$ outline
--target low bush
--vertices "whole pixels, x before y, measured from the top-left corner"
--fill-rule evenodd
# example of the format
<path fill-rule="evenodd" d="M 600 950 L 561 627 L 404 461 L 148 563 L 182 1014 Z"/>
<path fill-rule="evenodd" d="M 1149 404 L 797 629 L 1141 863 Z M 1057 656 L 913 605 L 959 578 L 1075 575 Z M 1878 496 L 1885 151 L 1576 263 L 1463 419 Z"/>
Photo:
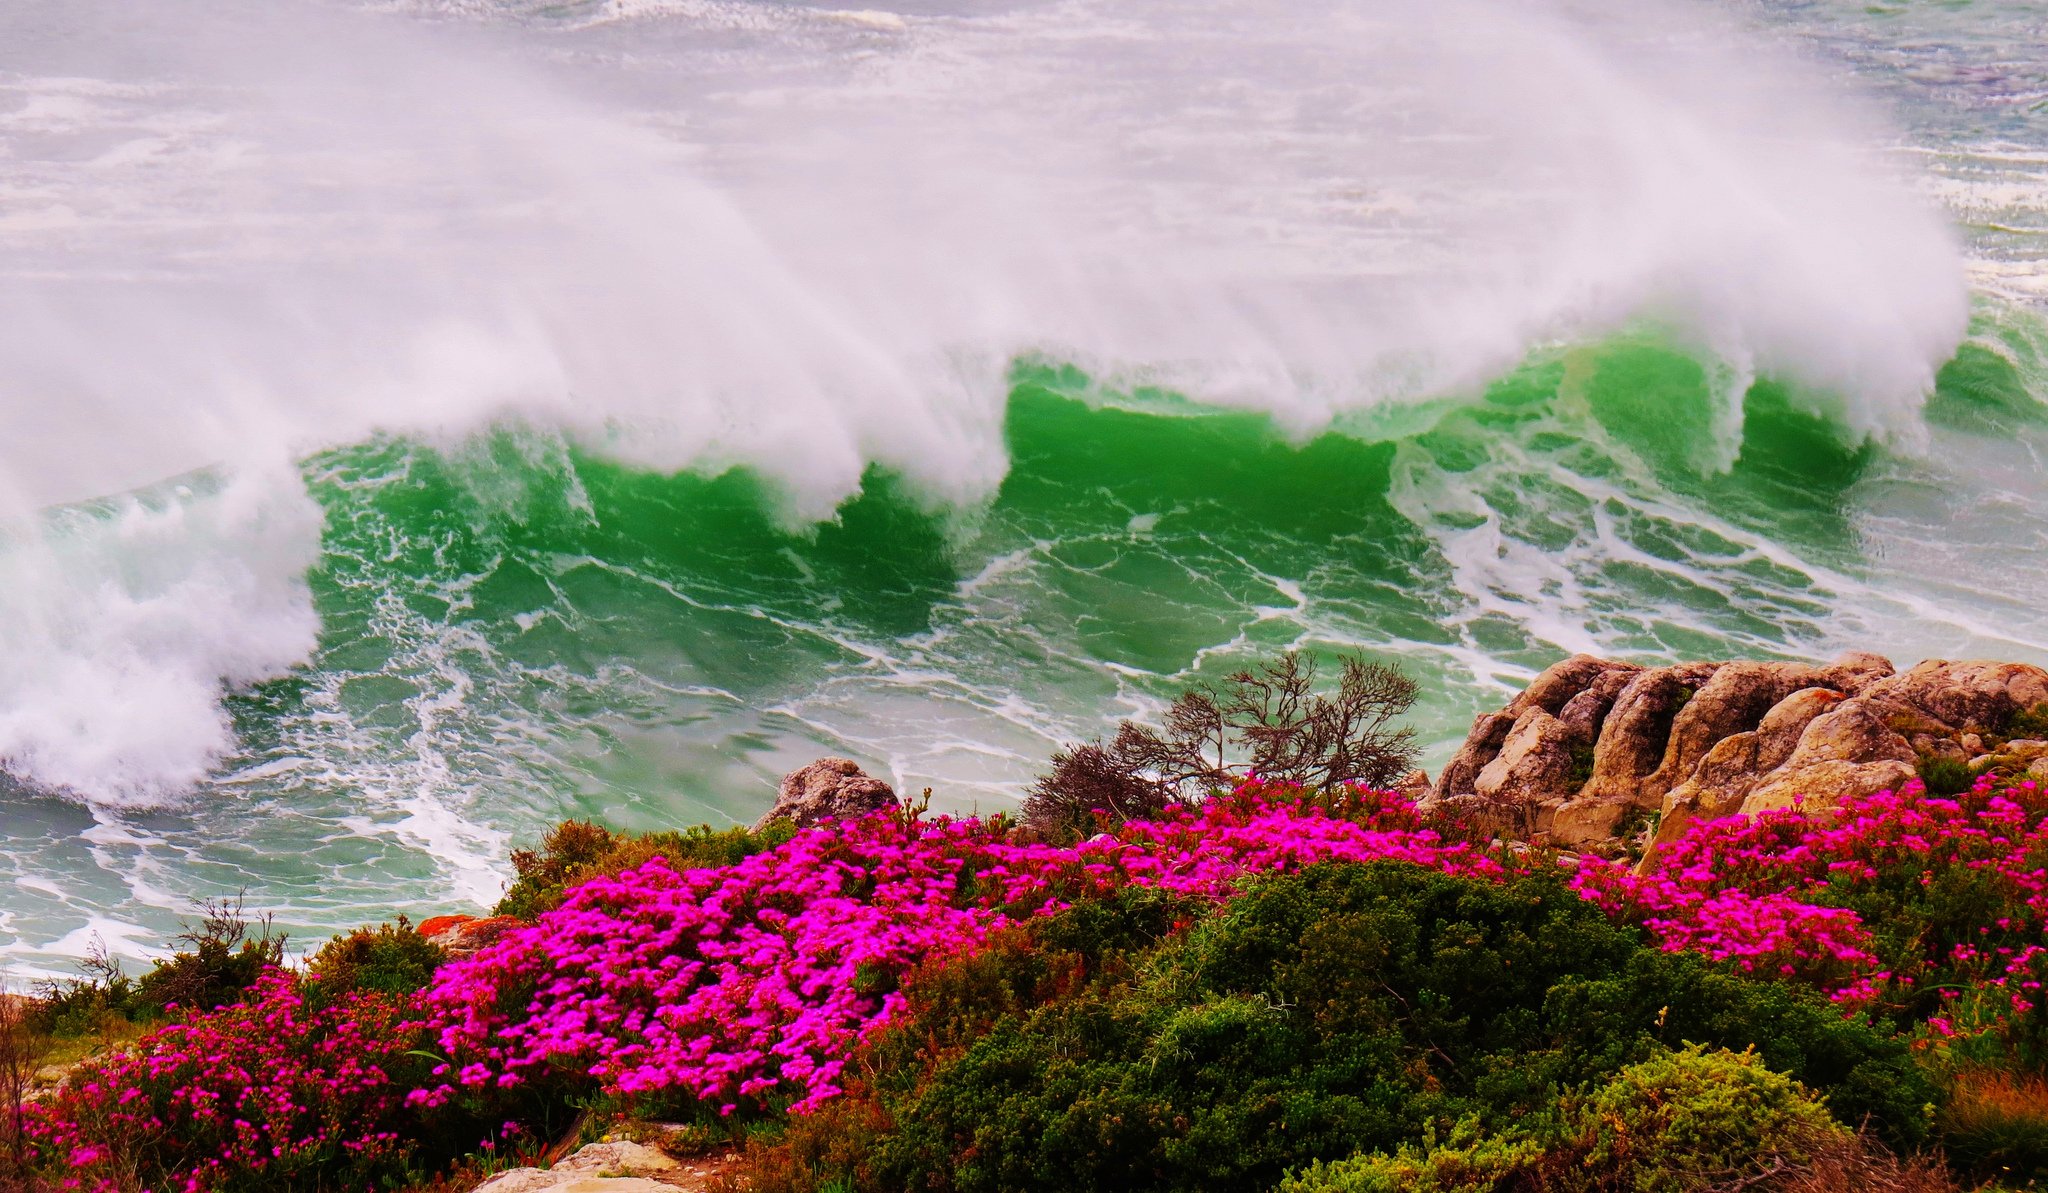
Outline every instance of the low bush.
<path fill-rule="evenodd" d="M 1155 886 L 1174 894 L 1221 899 L 1246 875 L 1293 869 L 1323 858 L 1396 859 L 1458 872 L 1500 873 L 1499 860 L 1416 827 L 1414 810 L 1396 797 L 1358 796 L 1334 814 L 1290 788 L 1251 787 L 1154 821 L 1122 825 L 1116 837 L 1067 848 L 1017 841 L 1000 822 L 904 819 L 889 812 L 815 827 L 724 868 L 679 868 L 661 856 L 616 876 L 588 879 L 559 908 L 470 958 L 439 970 L 428 997 L 441 1046 L 461 1062 L 447 1090 L 551 1078 L 593 1080 L 609 1094 L 659 1099 L 679 1113 L 751 1114 L 809 1110 L 837 1094 L 851 1047 L 869 1028 L 897 1013 L 901 975 L 926 960 L 969 950 L 1011 922 L 1128 885 Z"/>
<path fill-rule="evenodd" d="M 492 914 L 532 919 L 561 905 L 568 890 L 592 878 L 614 877 L 660 857 L 679 869 L 728 866 L 787 841 L 795 829 L 782 821 L 758 832 L 745 829 L 714 830 L 708 826 L 635 835 L 616 833 L 589 821 L 565 821 L 545 835 L 538 850 L 514 850 L 511 857 L 516 878 Z"/>
<path fill-rule="evenodd" d="M 1822 1089 L 1847 1117 L 1869 1117 L 1901 1139 L 1920 1136 L 1931 1091 L 1900 1044 L 1846 1019 L 1815 993 L 1739 979 L 1692 956 L 1661 952 L 1607 919 L 1547 873 L 1494 884 L 1395 863 L 1318 865 L 1293 876 L 1267 879 L 1125 970 L 1070 968 L 1050 984 L 1030 963 L 987 950 L 945 988 L 983 991 L 989 1010 L 977 1018 L 944 997 L 930 1001 L 946 1021 L 988 1024 L 968 1039 L 934 1025 L 931 1010 L 896 1021 L 855 1055 L 861 1080 L 843 1104 L 792 1125 L 788 1137 L 752 1161 L 760 1189 L 955 1190 L 1263 1190 L 1302 1165 L 1400 1149 L 1467 1120 L 1478 1133 L 1503 1135 L 1553 1111 L 1563 1091 L 1604 1080 L 1683 1041 L 1756 1050 L 1756 1060 Z M 1513 1148 L 1467 1157 L 1478 1168 L 1511 1161 Z M 905 995 L 915 1002 L 935 979 L 926 974 Z"/>
<path fill-rule="evenodd" d="M 161 1018 L 168 1010 L 208 1010 L 240 1000 L 266 972 L 283 964 L 288 938 L 272 928 L 269 917 L 250 918 L 240 895 L 230 899 L 207 900 L 200 904 L 201 920 L 188 924 L 175 939 L 182 947 L 157 962 L 139 978 L 131 980 L 97 940 L 83 961 L 81 978 L 44 984 L 33 1012 L 38 1028 L 63 1038 L 95 1034 L 107 1019 L 145 1023 Z"/>
<path fill-rule="evenodd" d="M 1957 1073 L 1939 1124 L 1945 1150 L 1956 1170 L 1981 1180 L 1996 1180 L 2017 1185 L 2048 1181 L 2048 1082 L 2031 1075 L 1969 1066 Z"/>
<path fill-rule="evenodd" d="M 189 1193 L 230 1193 L 375 1187 L 410 1172 L 432 1132 L 405 1105 L 406 1092 L 429 1079 L 432 1062 L 420 1049 L 427 1042 L 409 1002 L 374 994 L 347 994 L 322 1009 L 308 1002 L 293 975 L 273 969 L 260 977 L 241 1003 L 176 1018 L 120 1052 L 84 1062 L 55 1098 L 30 1106 L 27 1130 L 43 1167 L 61 1170 L 91 1193 L 121 1193 L 141 1189 L 174 1189 Z"/>
<path fill-rule="evenodd" d="M 2005 786 L 1988 774 L 1956 797 L 1931 796 L 1917 779 L 1900 790 L 1847 800 L 1828 818 L 1808 818 L 1796 810 L 1695 823 L 1684 837 L 1661 848 L 1644 875 L 1593 858 L 1583 861 L 1574 885 L 1618 915 L 1644 923 L 1667 945 L 1730 959 L 1758 974 L 1808 981 L 1834 990 L 1840 1000 L 1907 1031 L 1926 1022 L 1981 1049 L 1981 1057 L 2048 1071 L 2048 1000 L 2040 996 L 2048 964 L 2048 797 L 2030 781 Z"/>
<path fill-rule="evenodd" d="M 1318 694 L 1315 658 L 1291 651 L 1230 675 L 1223 684 L 1198 684 L 1184 692 L 1167 710 L 1162 731 L 1127 720 L 1110 741 L 1074 745 L 1054 755 L 1051 771 L 1032 786 L 1022 810 L 1025 825 L 1056 840 L 1072 840 L 1121 821 L 1154 818 L 1170 807 L 1232 789 L 1250 777 L 1322 792 L 1347 786 L 1388 788 L 1412 766 L 1417 752 L 1413 731 L 1393 725 L 1414 704 L 1419 686 L 1396 668 L 1345 655 L 1335 692 Z"/>
<path fill-rule="evenodd" d="M 307 962 L 306 991 L 317 1001 L 332 1001 L 348 993 L 364 992 L 395 996 L 414 995 L 426 986 L 446 955 L 441 948 L 420 935 L 403 915 L 395 922 L 372 928 L 360 928 L 334 937 Z"/>
<path fill-rule="evenodd" d="M 1314 1165 L 1282 1182 L 1278 1193 L 1487 1193 L 1499 1189 L 1538 1189 L 1560 1193 L 1597 1193 L 1608 1190 L 1671 1193 L 1753 1185 L 1765 1177 L 1803 1166 L 1852 1138 L 1809 1090 L 1764 1066 L 1756 1055 L 1690 1046 L 1630 1065 L 1589 1093 L 1565 1095 L 1550 1116 L 1495 1134 L 1486 1133 L 1475 1116 L 1460 1121 L 1444 1141 L 1404 1146 L 1397 1151 Z"/>

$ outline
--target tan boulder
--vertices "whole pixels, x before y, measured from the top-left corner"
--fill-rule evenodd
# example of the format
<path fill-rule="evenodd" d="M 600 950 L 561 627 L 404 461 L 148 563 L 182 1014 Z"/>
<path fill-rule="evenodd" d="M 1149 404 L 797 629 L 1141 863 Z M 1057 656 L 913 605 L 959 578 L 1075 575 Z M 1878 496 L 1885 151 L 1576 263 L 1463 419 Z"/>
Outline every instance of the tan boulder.
<path fill-rule="evenodd" d="M 1501 805 L 1524 805 L 1565 794 L 1573 764 L 1572 749 L 1577 740 L 1559 720 L 1540 708 L 1531 708 L 1520 716 L 1497 756 L 1482 769 L 1474 783 L 1475 793 L 1485 800 Z"/>
<path fill-rule="evenodd" d="M 1539 826 L 1551 843 L 1562 848 L 1582 850 L 1598 846 L 1614 840 L 1621 821 L 1635 807 L 1631 802 L 1595 799 L 1572 799 L 1544 812 Z"/>
<path fill-rule="evenodd" d="M 1845 697 L 1843 692 L 1832 688 L 1816 687 L 1795 692 L 1781 701 L 1766 714 L 1756 731 L 1756 764 L 1759 774 L 1775 769 L 1790 759 L 1807 727 L 1818 717 L 1838 708 Z"/>
<path fill-rule="evenodd" d="M 1916 775 L 1911 765 L 1891 759 L 1872 762 L 1828 761 L 1818 762 L 1758 786 L 1743 802 L 1737 811 L 1749 816 L 1796 806 L 1809 813 L 1822 814 L 1834 810 L 1846 799 L 1870 795 L 1887 790 L 1897 790 Z"/>
<path fill-rule="evenodd" d="M 1767 714 L 1790 694 L 1822 683 L 1821 670 L 1800 663 L 1739 661 L 1722 665 L 1675 716 L 1665 754 L 1656 771 L 1641 781 L 1635 794 L 1638 802 L 1647 804 L 1687 781 L 1712 748 L 1730 736 L 1755 731 Z"/>
<path fill-rule="evenodd" d="M 1822 681 L 1824 685 L 1850 695 L 1859 694 L 1868 687 L 1895 674 L 1895 667 L 1888 658 L 1871 652 L 1851 651 L 1843 654 L 1822 670 Z"/>
<path fill-rule="evenodd" d="M 1802 733 L 1815 718 L 1838 707 L 1843 696 L 1833 689 L 1813 687 L 1796 691 L 1770 708 L 1754 731 L 1733 734 L 1716 743 L 1699 761 L 1686 779 L 1664 795 L 1657 840 L 1674 840 L 1692 820 L 1717 818 L 1735 813 L 1755 786 L 1792 756 Z"/>
<path fill-rule="evenodd" d="M 1433 791 L 1433 802 L 1471 795 L 1478 775 L 1498 754 L 1517 720 L 1516 716 L 1503 712 L 1477 714 L 1465 742 L 1440 773 Z"/>
<path fill-rule="evenodd" d="M 1637 665 L 1580 654 L 1569 657 L 1545 670 L 1499 712 L 1477 714 L 1463 746 L 1444 767 L 1433 790 L 1433 801 L 1476 793 L 1479 774 L 1498 756 L 1522 716 L 1533 709 L 1557 716 L 1589 689 L 1609 692 L 1604 702 L 1609 705 L 1629 677 L 1642 669 Z M 1575 716 L 1582 722 L 1600 699 L 1581 705 Z M 1587 741 L 1598 733 L 1597 718 L 1588 728 Z M 1598 715 L 1604 717 L 1606 709 L 1600 705 Z"/>
<path fill-rule="evenodd" d="M 1618 695 L 1604 723 L 1594 750 L 1592 777 L 1581 794 L 1584 798 L 1641 802 L 1644 782 L 1658 771 L 1669 746 L 1674 720 L 1693 695 L 1711 680 L 1718 666 L 1714 664 L 1687 664 L 1637 673 Z M 1661 797 L 1662 787 L 1657 787 L 1654 794 Z"/>
<path fill-rule="evenodd" d="M 449 959 L 463 959 L 474 955 L 517 929 L 528 926 L 527 921 L 511 916 L 498 916 L 479 918 L 463 915 L 431 917 L 421 923 L 418 930 L 421 935 L 442 949 Z"/>
<path fill-rule="evenodd" d="M 897 807 L 897 796 L 887 783 L 867 775 L 858 764 L 850 759 L 826 757 L 789 773 L 782 780 L 775 805 L 754 826 L 757 831 L 785 818 L 799 827 L 807 827 L 825 819 L 851 818 Z"/>
<path fill-rule="evenodd" d="M 2028 664 L 1976 660 L 1962 661 L 1930 660 L 1866 688 L 1866 695 L 1881 696 L 1916 709 L 1951 729 L 1997 729 L 2015 715 L 2048 701 L 2048 671 Z"/>
<path fill-rule="evenodd" d="M 472 1193 L 673 1193 L 676 1186 L 649 1178 L 680 1172 L 682 1165 L 662 1152 L 637 1142 L 610 1141 L 587 1145 L 547 1169 L 518 1168 L 499 1174 L 477 1186 Z"/>
<path fill-rule="evenodd" d="M 680 1167 L 678 1162 L 661 1151 L 640 1143 L 628 1141 L 607 1141 L 587 1145 L 554 1165 L 551 1171 L 562 1173 L 572 1172 L 606 1176 L 650 1176 L 674 1170 Z"/>

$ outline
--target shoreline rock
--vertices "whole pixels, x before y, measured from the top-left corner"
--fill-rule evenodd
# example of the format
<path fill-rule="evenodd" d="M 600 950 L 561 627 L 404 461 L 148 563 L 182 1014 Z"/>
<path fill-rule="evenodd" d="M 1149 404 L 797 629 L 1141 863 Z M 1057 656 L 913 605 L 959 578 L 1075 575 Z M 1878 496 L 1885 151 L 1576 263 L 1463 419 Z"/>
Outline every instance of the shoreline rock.
<path fill-rule="evenodd" d="M 850 818 L 898 807 L 898 797 L 888 783 L 867 775 L 854 760 L 827 756 L 789 773 L 782 779 L 775 805 L 754 826 L 754 831 L 762 831 L 778 820 L 789 820 L 799 828 L 806 827 L 828 818 Z"/>
<path fill-rule="evenodd" d="M 1566 848 L 1598 850 L 1619 845 L 1656 817 L 1649 848 L 1673 839 L 1694 819 L 1801 806 L 1822 814 L 1848 798 L 1897 787 L 1934 759 L 1972 765 L 2032 765 L 2048 756 L 2048 743 L 2036 754 L 2019 741 L 2001 742 L 2002 754 L 1984 752 L 2022 715 L 2048 704 L 2048 670 L 2017 662 L 1928 660 L 1900 673 L 1883 656 L 1853 651 L 1824 666 L 1798 662 L 1697 662 L 1655 669 L 1579 654 L 1550 667 L 1500 711 L 1478 715 L 1465 743 L 1443 771 L 1424 803 L 1469 806 L 1519 821 L 1520 834 Z"/>

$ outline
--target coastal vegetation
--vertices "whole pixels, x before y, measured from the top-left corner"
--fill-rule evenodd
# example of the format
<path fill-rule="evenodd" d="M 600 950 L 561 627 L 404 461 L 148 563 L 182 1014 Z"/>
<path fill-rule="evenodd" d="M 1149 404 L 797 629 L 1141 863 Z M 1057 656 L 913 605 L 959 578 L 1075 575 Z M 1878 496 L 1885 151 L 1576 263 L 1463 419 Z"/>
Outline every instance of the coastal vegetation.
<path fill-rule="evenodd" d="M 1408 741 L 1390 726 L 1414 688 L 1348 665 L 1328 696 L 1286 660 L 1205 691 L 1147 749 L 1209 741 L 1199 774 L 1144 763 L 1142 803 L 1082 806 L 1058 764 L 1021 817 L 951 818 L 909 806 L 794 825 L 633 835 L 571 821 L 516 857 L 495 940 L 456 950 L 402 922 L 348 932 L 293 966 L 279 937 L 232 902 L 211 906 L 175 955 L 134 980 L 103 959 L 83 978 L 0 1003 L 0 1182 L 95 1193 L 458 1189 L 511 1162 L 544 1160 L 577 1139 L 660 1125 L 669 1146 L 738 1153 L 729 1186 L 772 1193 L 1054 1190 L 1945 1190 L 2048 1180 L 2048 795 L 2027 775 L 1981 770 L 1960 791 L 1913 780 L 1810 814 L 1801 806 L 1692 820 L 1641 864 L 1507 836 L 1483 808 L 1386 789 L 1408 765 Z M 51 1086 L 28 1081 L 54 1040 L 88 1053 Z"/>

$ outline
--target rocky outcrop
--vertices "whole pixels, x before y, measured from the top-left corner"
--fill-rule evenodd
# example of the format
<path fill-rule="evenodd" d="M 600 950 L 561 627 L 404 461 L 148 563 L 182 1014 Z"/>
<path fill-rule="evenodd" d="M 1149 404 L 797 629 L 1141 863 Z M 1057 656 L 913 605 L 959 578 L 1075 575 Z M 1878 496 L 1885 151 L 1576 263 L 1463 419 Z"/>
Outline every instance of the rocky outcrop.
<path fill-rule="evenodd" d="M 473 955 L 517 928 L 526 926 L 526 921 L 512 916 L 497 916 L 482 918 L 465 915 L 446 915 L 428 918 L 419 924 L 417 931 L 444 951 L 450 959 L 462 959 Z"/>
<path fill-rule="evenodd" d="M 853 817 L 897 807 L 897 796 L 888 784 L 865 774 L 858 764 L 848 759 L 825 757 L 786 775 L 781 783 L 776 804 L 754 825 L 757 831 L 779 820 L 787 820 L 804 828 L 822 819 Z"/>
<path fill-rule="evenodd" d="M 2048 671 L 2027 664 L 1933 660 L 1899 673 L 1881 656 L 1856 651 L 1824 666 L 1795 662 L 1694 663 L 1648 669 L 1579 654 L 1551 667 L 1500 712 L 1479 715 L 1464 746 L 1444 770 L 1427 802 L 1456 801 L 1507 810 L 1533 833 L 1572 848 L 1604 848 L 1628 825 L 1658 817 L 1656 841 L 1671 840 L 1693 819 L 1794 806 L 1823 811 L 1850 797 L 1898 786 L 1934 757 L 2012 768 L 2040 766 L 2048 778 L 2048 743 L 2032 753 L 2000 736 L 2017 716 L 2048 703 Z M 1997 740 L 2003 754 L 1979 754 Z"/>

